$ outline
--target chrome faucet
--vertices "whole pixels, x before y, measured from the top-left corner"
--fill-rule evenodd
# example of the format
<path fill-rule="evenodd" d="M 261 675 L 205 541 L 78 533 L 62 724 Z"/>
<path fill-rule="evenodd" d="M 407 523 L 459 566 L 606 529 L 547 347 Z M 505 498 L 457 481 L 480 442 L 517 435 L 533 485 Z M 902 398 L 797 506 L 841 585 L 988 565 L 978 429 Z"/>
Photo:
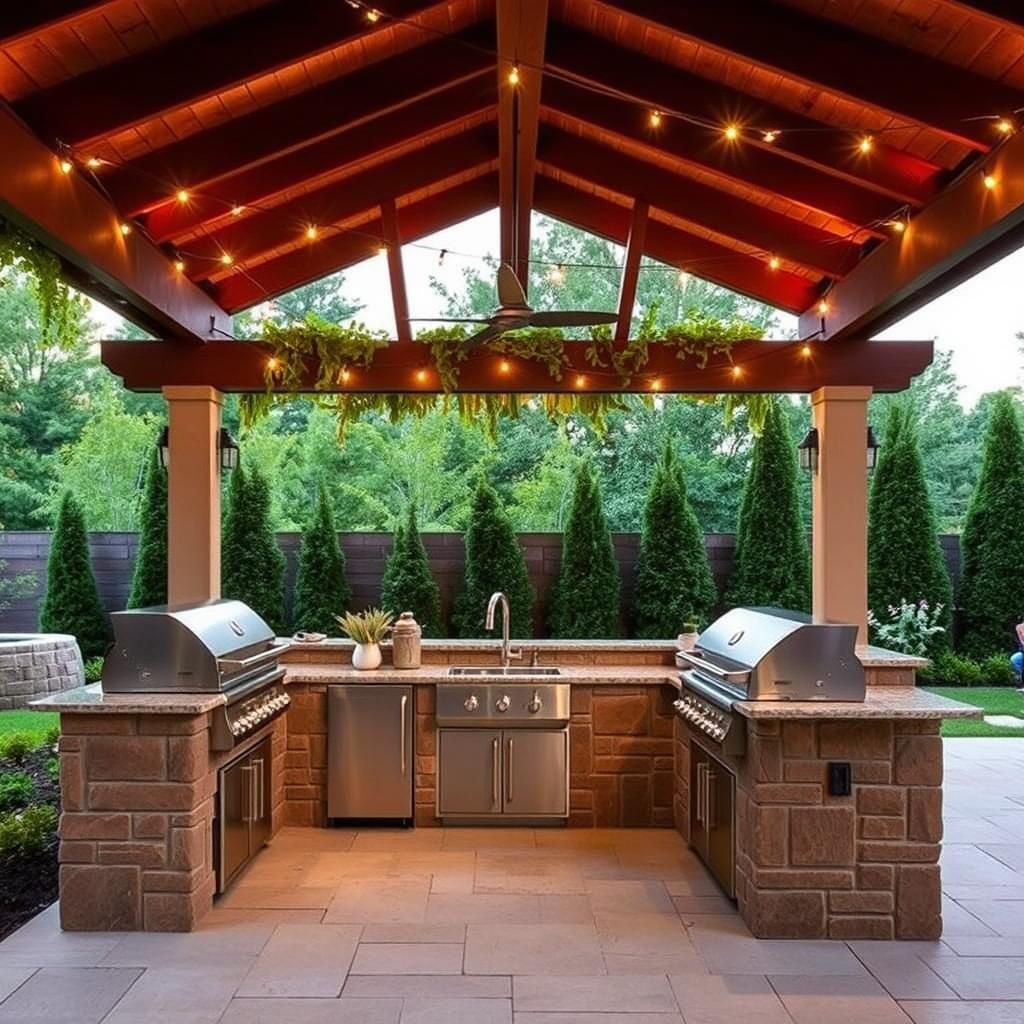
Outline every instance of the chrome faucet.
<path fill-rule="evenodd" d="M 495 592 L 490 597 L 486 613 L 485 628 L 491 631 L 494 627 L 495 608 L 500 604 L 503 612 L 501 662 L 502 667 L 508 667 L 510 659 L 520 659 L 524 656 L 522 649 L 513 650 L 510 645 L 510 606 L 506 595 L 502 592 Z"/>

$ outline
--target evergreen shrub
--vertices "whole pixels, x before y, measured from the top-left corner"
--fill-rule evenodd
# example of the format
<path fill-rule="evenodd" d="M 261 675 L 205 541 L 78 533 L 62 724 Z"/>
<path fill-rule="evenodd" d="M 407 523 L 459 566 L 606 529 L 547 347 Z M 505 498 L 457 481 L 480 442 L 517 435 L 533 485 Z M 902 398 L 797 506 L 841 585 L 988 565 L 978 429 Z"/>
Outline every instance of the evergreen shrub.
<path fill-rule="evenodd" d="M 345 575 L 346 563 L 325 490 L 321 482 L 318 488 L 317 502 L 307 522 L 302 536 L 295 587 L 293 619 L 294 630 L 321 633 L 331 636 L 341 636 L 336 616 L 348 610 L 351 599 L 351 591 Z"/>
<path fill-rule="evenodd" d="M 154 445 L 147 467 L 140 518 L 139 543 L 127 607 L 135 608 L 166 604 L 167 599 L 168 543 L 167 500 L 168 493 L 166 472 L 160 464 L 158 450 Z"/>
<path fill-rule="evenodd" d="M 91 566 L 86 529 L 81 509 L 71 494 L 66 492 L 62 500 L 51 541 L 47 569 L 47 588 L 40 615 L 40 628 L 43 632 L 66 633 L 75 636 L 84 659 L 104 655 L 112 638 L 108 620 L 101 603 L 95 578 Z"/>
<path fill-rule="evenodd" d="M 444 637 L 444 631 L 439 588 L 431 570 L 425 547 L 419 532 L 414 505 L 409 504 L 404 525 L 400 522 L 395 531 L 392 549 L 386 563 L 382 581 L 382 606 L 397 618 L 403 611 L 412 611 L 425 637 L 434 638 Z"/>
<path fill-rule="evenodd" d="M 583 461 L 576 472 L 572 501 L 563 539 L 562 560 L 558 577 L 553 587 L 549 612 L 549 625 L 552 637 L 569 639 L 610 638 L 621 636 L 620 581 L 611 535 L 602 509 L 600 490 L 588 462 Z"/>
<path fill-rule="evenodd" d="M 453 622 L 454 630 L 459 637 L 476 638 L 483 636 L 487 602 L 494 591 L 504 591 L 510 603 L 510 635 L 514 637 L 530 637 L 532 633 L 532 609 L 533 597 L 524 556 L 510 519 L 494 489 L 485 479 L 481 479 L 473 495 L 468 526 L 465 532 L 465 571 L 463 588 L 457 600 Z"/>
<path fill-rule="evenodd" d="M 801 521 L 798 490 L 796 451 L 779 400 L 772 400 L 766 411 L 762 434 L 755 441 L 739 512 L 734 569 L 727 593 L 727 602 L 733 606 L 770 606 L 809 612 L 811 601 L 811 568 L 805 528 Z"/>
<path fill-rule="evenodd" d="M 717 592 L 707 556 L 702 529 L 689 502 L 681 466 L 667 444 L 663 456 L 653 476 L 645 504 L 636 574 L 636 586 L 634 602 L 636 636 L 644 638 L 674 638 L 687 622 L 699 626 L 706 622 L 717 600 Z"/>

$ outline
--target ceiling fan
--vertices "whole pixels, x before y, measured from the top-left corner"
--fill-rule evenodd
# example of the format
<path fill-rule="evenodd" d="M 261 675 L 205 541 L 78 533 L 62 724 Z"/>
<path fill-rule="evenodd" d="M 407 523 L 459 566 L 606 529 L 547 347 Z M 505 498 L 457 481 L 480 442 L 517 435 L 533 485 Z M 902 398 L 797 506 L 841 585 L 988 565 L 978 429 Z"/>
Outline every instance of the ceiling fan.
<path fill-rule="evenodd" d="M 528 305 L 524 291 L 513 269 L 506 263 L 499 266 L 497 277 L 498 307 L 490 317 L 484 318 L 456 317 L 452 318 L 417 318 L 423 321 L 436 322 L 475 323 L 487 325 L 463 342 L 463 347 L 467 350 L 473 349 L 510 331 L 526 327 L 563 327 L 586 326 L 615 323 L 618 319 L 618 313 L 587 311 L 535 311 Z"/>

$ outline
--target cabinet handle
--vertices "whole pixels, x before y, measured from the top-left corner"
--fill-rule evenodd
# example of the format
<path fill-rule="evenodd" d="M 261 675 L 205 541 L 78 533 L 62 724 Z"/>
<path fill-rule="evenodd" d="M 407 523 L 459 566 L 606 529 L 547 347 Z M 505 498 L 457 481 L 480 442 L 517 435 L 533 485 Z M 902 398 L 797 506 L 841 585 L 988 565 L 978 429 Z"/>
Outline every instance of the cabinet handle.
<path fill-rule="evenodd" d="M 513 797 L 512 786 L 513 752 L 513 740 L 510 736 L 508 739 L 506 772 L 507 772 L 506 792 L 506 799 L 508 803 L 511 803 Z"/>
<path fill-rule="evenodd" d="M 253 759 L 252 765 L 253 777 L 253 785 L 255 793 L 254 804 L 254 821 L 261 821 L 264 816 L 264 762 L 263 758 Z"/>
<path fill-rule="evenodd" d="M 709 766 L 705 775 L 705 819 L 706 827 L 709 831 L 715 827 L 715 822 L 713 816 L 712 793 L 712 786 L 716 779 L 716 774 Z"/>
<path fill-rule="evenodd" d="M 243 801 L 242 818 L 242 822 L 248 824 L 254 820 L 252 816 L 255 802 L 254 797 L 252 777 L 252 768 L 250 764 L 239 769 L 239 774 L 243 777 L 242 794 Z"/>
<path fill-rule="evenodd" d="M 492 741 L 492 806 L 497 807 L 500 799 L 499 788 L 499 740 L 496 736 Z"/>
<path fill-rule="evenodd" d="M 401 771 L 403 778 L 407 773 L 406 736 L 406 711 L 408 696 L 404 693 L 401 698 L 400 714 L 401 722 L 400 736 L 401 748 Z"/>
<path fill-rule="evenodd" d="M 705 825 L 704 812 L 704 784 L 706 764 L 702 762 L 697 765 L 697 781 L 696 804 L 696 823 L 699 825 Z"/>

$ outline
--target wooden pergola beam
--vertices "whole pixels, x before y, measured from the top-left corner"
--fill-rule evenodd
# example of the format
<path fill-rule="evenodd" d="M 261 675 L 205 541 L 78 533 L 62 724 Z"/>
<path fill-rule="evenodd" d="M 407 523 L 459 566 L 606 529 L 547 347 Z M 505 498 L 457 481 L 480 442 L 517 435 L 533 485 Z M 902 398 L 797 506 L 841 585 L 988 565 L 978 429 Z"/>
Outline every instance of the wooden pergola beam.
<path fill-rule="evenodd" d="M 32 0 L 32 2 L 4 4 L 0 17 L 0 45 L 7 47 L 45 30 L 60 27 L 112 4 L 115 0 Z"/>
<path fill-rule="evenodd" d="M 77 287 L 105 301 L 113 300 L 124 305 L 118 311 L 151 330 L 173 338 L 199 342 L 231 330 L 231 316 L 208 295 L 179 273 L 164 253 L 137 231 L 123 236 L 118 213 L 108 200 L 76 172 L 63 173 L 57 156 L 35 137 L 9 108 L 0 106 L 0 150 L 4 155 L 5 170 L 0 176 L 0 215 L 42 243 L 73 268 Z"/>
<path fill-rule="evenodd" d="M 1006 28 L 1019 32 L 1024 31 L 1024 10 L 1018 0 L 941 0 L 941 3 L 975 16 L 983 17 L 1001 27 Z"/>
<path fill-rule="evenodd" d="M 615 337 L 617 341 L 628 341 L 633 310 L 635 304 L 640 266 L 646 241 L 649 207 L 643 200 L 635 200 L 632 210 L 624 263 L 621 276 L 618 306 L 618 320 L 616 324 Z"/>
<path fill-rule="evenodd" d="M 543 65 L 548 15 L 548 0 L 496 0 L 499 149 L 499 211 L 501 260 L 513 267 L 525 291 L 529 281 L 530 236 Z M 510 82 L 512 69 L 518 69 L 518 83 Z"/>
<path fill-rule="evenodd" d="M 31 96 L 16 105 L 18 110 L 41 134 L 58 138 L 71 145 L 86 145 L 177 108 L 194 103 L 318 55 L 339 46 L 387 29 L 386 21 L 370 23 L 363 12 L 344 3 L 323 3 L 319 0 L 280 0 L 170 41 L 161 46 L 98 68 Z M 438 0 L 389 0 L 388 11 L 400 17 L 416 16 Z"/>
<path fill-rule="evenodd" d="M 388 198 L 381 203 L 381 220 L 385 242 L 387 246 L 387 257 L 390 287 L 396 325 L 396 337 L 399 342 L 407 342 L 412 340 L 407 293 L 402 254 L 402 241 L 398 211 L 394 199 Z"/>
<path fill-rule="evenodd" d="M 625 388 L 615 370 L 594 367 L 586 360 L 587 342 L 564 342 L 566 362 L 561 380 L 554 381 L 542 364 L 478 348 L 460 366 L 458 393 L 689 393 L 712 394 L 743 393 L 809 393 L 831 385 L 868 386 L 879 392 L 902 391 L 933 359 L 933 342 L 872 342 L 860 340 L 839 345 L 818 345 L 806 356 L 800 343 L 774 341 L 739 341 L 733 346 L 732 357 L 712 356 L 703 370 L 692 360 L 679 361 L 674 346 L 649 343 L 649 363 Z M 101 346 L 101 361 L 133 391 L 152 391 L 171 385 L 207 385 L 223 392 L 258 393 L 266 390 L 266 369 L 271 347 L 258 342 L 226 342 L 184 350 L 166 343 L 105 341 Z M 427 346 L 418 342 L 393 342 L 378 351 L 370 368 L 350 367 L 346 380 L 327 390 L 337 393 L 403 393 L 436 394 L 443 392 Z M 310 357 L 301 391 L 316 392 L 317 361 Z"/>
<path fill-rule="evenodd" d="M 830 309 L 824 320 L 825 336 L 832 338 L 872 336 L 1020 246 L 1024 233 L 1024 134 L 1016 134 L 990 156 L 980 170 L 970 170 L 911 221 L 906 231 L 869 254 L 854 271 L 830 290 L 827 297 Z M 799 319 L 802 336 L 819 330 L 821 319 L 817 309 L 809 307 Z M 988 189 L 983 176 L 991 174 L 995 187 Z"/>
<path fill-rule="evenodd" d="M 597 7 L 610 7 L 630 17 L 645 20 L 700 44 L 800 82 L 810 89 L 824 89 L 935 132 L 960 145 L 987 152 L 997 139 L 990 124 L 976 119 L 979 112 L 1017 109 L 1024 103 L 1024 94 L 1014 88 L 907 48 L 903 48 L 822 17 L 805 14 L 793 7 L 765 0 L 717 0 L 712 4 L 682 4 L 669 0 L 619 0 L 615 3 L 598 0 Z"/>

